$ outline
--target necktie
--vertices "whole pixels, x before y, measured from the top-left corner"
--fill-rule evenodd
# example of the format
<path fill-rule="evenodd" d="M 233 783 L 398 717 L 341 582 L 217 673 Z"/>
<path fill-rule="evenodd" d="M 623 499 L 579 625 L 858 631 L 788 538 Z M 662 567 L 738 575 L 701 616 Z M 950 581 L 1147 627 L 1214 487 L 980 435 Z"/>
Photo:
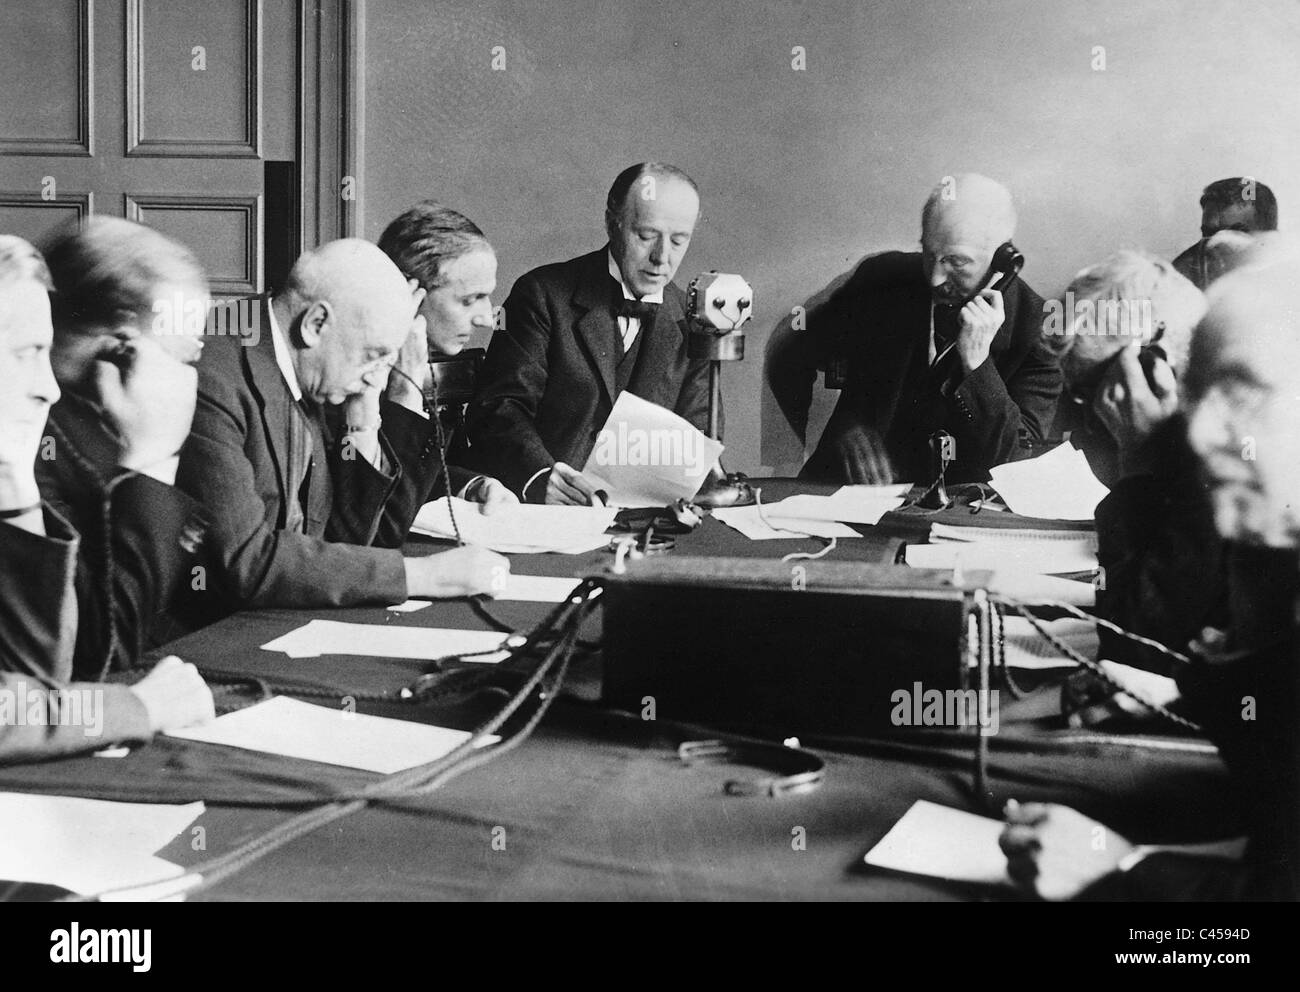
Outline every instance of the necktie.
<path fill-rule="evenodd" d="M 960 330 L 960 312 L 957 308 L 939 305 L 935 305 L 934 310 L 934 333 L 935 359 L 936 363 L 957 340 Z"/>
<path fill-rule="evenodd" d="M 645 323 L 653 322 L 657 311 L 659 304 L 621 298 L 617 301 L 615 313 L 617 317 L 635 318 Z"/>
<path fill-rule="evenodd" d="M 287 504 L 285 510 L 285 528 L 300 533 L 305 531 L 305 504 L 304 499 L 311 468 L 315 444 L 312 434 L 313 427 L 311 418 L 303 403 L 291 401 L 289 405 L 289 444 L 287 478 Z"/>

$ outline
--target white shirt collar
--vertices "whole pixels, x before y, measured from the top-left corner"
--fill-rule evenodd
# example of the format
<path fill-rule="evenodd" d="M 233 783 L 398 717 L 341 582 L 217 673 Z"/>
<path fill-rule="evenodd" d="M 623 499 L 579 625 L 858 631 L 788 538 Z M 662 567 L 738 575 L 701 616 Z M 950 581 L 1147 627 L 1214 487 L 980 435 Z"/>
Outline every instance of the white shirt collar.
<path fill-rule="evenodd" d="M 289 346 L 278 326 L 271 301 L 268 297 L 267 303 L 273 348 L 278 366 L 295 402 L 301 402 L 303 395 L 293 363 Z"/>
<path fill-rule="evenodd" d="M 624 280 L 619 266 L 611 251 L 607 251 L 608 266 L 610 275 L 619 283 L 625 299 L 630 300 L 637 299 Z M 661 288 L 657 293 L 647 295 L 641 298 L 642 302 L 659 304 L 663 304 L 664 292 Z"/>

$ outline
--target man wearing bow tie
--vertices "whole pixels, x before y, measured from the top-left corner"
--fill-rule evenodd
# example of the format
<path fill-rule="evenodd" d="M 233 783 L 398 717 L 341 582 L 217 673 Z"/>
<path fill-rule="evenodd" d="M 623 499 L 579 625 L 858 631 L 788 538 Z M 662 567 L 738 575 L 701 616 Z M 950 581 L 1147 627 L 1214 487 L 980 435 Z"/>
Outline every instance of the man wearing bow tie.
<path fill-rule="evenodd" d="M 624 390 L 671 410 L 705 431 L 708 417 L 708 365 L 687 355 L 685 292 L 671 282 L 689 246 L 701 204 L 696 183 L 676 166 L 643 162 L 621 172 L 610 189 L 604 216 L 610 242 L 596 252 L 533 270 L 519 278 L 505 304 L 505 324 L 490 342 L 478 394 L 468 410 L 469 467 L 497 478 L 530 503 L 586 505 L 597 499 L 595 487 L 581 471 L 617 398 Z"/>

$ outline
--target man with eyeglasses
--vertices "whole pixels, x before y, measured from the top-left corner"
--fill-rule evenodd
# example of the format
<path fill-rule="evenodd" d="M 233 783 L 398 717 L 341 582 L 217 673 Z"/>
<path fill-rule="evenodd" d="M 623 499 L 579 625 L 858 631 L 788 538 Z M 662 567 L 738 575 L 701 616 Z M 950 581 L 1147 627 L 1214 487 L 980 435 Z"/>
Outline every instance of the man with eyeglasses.
<path fill-rule="evenodd" d="M 942 429 L 955 438 L 955 458 L 946 475 L 950 481 L 977 482 L 989 479 L 989 468 L 1022 456 L 1047 435 L 1062 385 L 1055 359 L 1042 342 L 1043 300 L 1017 275 L 997 280 L 1017 222 L 1010 191 L 996 181 L 974 173 L 945 177 L 932 191 L 922 210 L 922 237 L 920 253 L 889 252 L 867 258 L 826 303 L 809 314 L 806 330 L 790 338 L 768 360 L 769 382 L 792 424 L 804 421 L 815 369 L 842 364 L 847 373 L 837 406 L 802 474 L 817 481 L 868 484 L 932 479 L 931 437 Z"/>
<path fill-rule="evenodd" d="M 404 558 L 398 546 L 420 506 L 415 494 L 429 493 L 440 467 L 435 424 L 425 416 L 418 381 L 424 356 L 424 320 L 416 314 L 425 291 L 411 288 L 399 270 L 376 246 L 358 239 L 343 239 L 303 254 L 294 265 L 283 290 L 263 302 L 260 336 L 211 338 L 199 364 L 199 397 L 191 436 L 182 453 L 177 483 L 204 503 L 213 518 L 211 573 L 193 591 L 194 620 L 210 620 L 245 607 L 302 608 L 397 603 L 411 597 L 443 598 L 488 593 L 501 588 L 509 568 L 507 559 L 479 548 L 465 547 L 435 555 Z M 424 478 L 417 486 L 401 483 L 412 472 Z"/>

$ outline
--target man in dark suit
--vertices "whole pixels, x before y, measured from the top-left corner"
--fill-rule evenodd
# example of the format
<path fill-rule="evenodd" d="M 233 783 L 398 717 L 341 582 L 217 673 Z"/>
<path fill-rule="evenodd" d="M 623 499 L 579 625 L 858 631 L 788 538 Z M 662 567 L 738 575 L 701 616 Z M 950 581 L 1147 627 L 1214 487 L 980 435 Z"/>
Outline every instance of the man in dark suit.
<path fill-rule="evenodd" d="M 197 377 L 193 367 L 202 346 L 203 319 L 209 300 L 207 281 L 198 262 L 186 248 L 147 227 L 117 218 L 95 217 L 57 229 L 43 244 L 56 291 L 52 298 L 54 341 L 50 359 L 63 395 L 51 410 L 36 473 L 43 497 L 80 535 L 77 588 L 80 618 L 74 673 L 92 679 L 134 665 L 147 649 L 175 636 L 165 613 L 186 584 L 206 525 L 200 505 L 174 485 L 179 451 L 188 435 L 195 405 Z"/>
<path fill-rule="evenodd" d="M 470 546 L 432 556 L 404 558 L 398 547 L 440 470 L 435 427 L 423 412 L 423 397 L 416 386 L 425 328 L 415 315 L 424 291 L 414 293 L 393 263 L 371 243 L 347 238 L 308 252 L 295 263 L 284 290 L 262 304 L 258 335 L 210 338 L 199 366 L 199 397 L 192 433 L 182 453 L 178 483 L 205 504 L 213 519 L 210 537 L 216 573 L 197 597 L 206 616 L 219 616 L 244 607 L 316 607 L 395 603 L 410 597 L 447 597 L 489 593 L 502 588 L 510 567 L 504 557 Z"/>
<path fill-rule="evenodd" d="M 836 408 L 802 475 L 819 481 L 872 484 L 894 481 L 928 481 L 932 476 L 929 438 L 942 429 L 956 441 L 955 460 L 947 472 L 949 481 L 984 481 L 993 466 L 1013 459 L 1025 447 L 1043 438 L 1051 424 L 1062 382 L 1056 360 L 1041 340 L 1044 301 L 1018 277 L 993 289 L 986 288 L 994 253 L 1014 235 L 1015 211 L 1006 188 L 985 177 L 969 174 L 945 178 L 927 199 L 922 218 L 922 251 L 918 254 L 890 253 L 868 258 L 826 304 L 809 315 L 807 328 L 774 351 L 768 362 L 769 382 L 792 424 L 803 421 L 815 369 L 839 361 L 846 370 L 846 381 Z"/>
<path fill-rule="evenodd" d="M 468 465 L 502 481 L 528 502 L 587 505 L 595 498 L 595 486 L 581 471 L 620 393 L 625 390 L 677 413 L 701 430 L 707 429 L 708 365 L 687 356 L 686 295 L 672 280 L 689 245 L 699 211 L 697 184 L 678 168 L 658 163 L 641 163 L 622 172 L 609 191 L 605 219 L 609 243 L 596 252 L 533 270 L 518 279 L 505 304 L 505 326 L 494 334 L 489 347 L 478 392 L 467 413 Z"/>
<path fill-rule="evenodd" d="M 1201 226 L 1201 239 L 1178 255 L 1172 262 L 1175 269 L 1203 290 L 1233 265 L 1232 257 L 1260 233 L 1276 231 L 1278 226 L 1278 207 L 1275 195 L 1269 187 L 1249 177 L 1233 177 L 1213 182 L 1204 189 L 1200 201 L 1202 213 Z"/>
<path fill-rule="evenodd" d="M 51 324 L 48 292 L 53 285 L 41 255 L 20 239 L 0 235 L 0 379 L 6 386 L 0 393 L 0 762 L 37 759 L 101 748 L 116 741 L 149 739 L 156 730 L 176 728 L 213 716 L 212 696 L 193 667 L 169 658 L 133 686 L 73 681 L 73 657 L 81 618 L 78 554 L 81 537 L 40 495 L 33 466 L 44 443 L 47 415 L 61 394 L 50 365 Z M 163 569 L 156 557 L 142 556 L 113 596 L 133 598 L 128 614 L 139 615 L 150 607 L 149 595 L 161 585 Z M 140 520 L 129 513 L 143 504 L 127 498 L 101 507 L 112 528 L 140 531 Z M 72 722 L 65 704 L 74 692 L 77 696 Z"/>

